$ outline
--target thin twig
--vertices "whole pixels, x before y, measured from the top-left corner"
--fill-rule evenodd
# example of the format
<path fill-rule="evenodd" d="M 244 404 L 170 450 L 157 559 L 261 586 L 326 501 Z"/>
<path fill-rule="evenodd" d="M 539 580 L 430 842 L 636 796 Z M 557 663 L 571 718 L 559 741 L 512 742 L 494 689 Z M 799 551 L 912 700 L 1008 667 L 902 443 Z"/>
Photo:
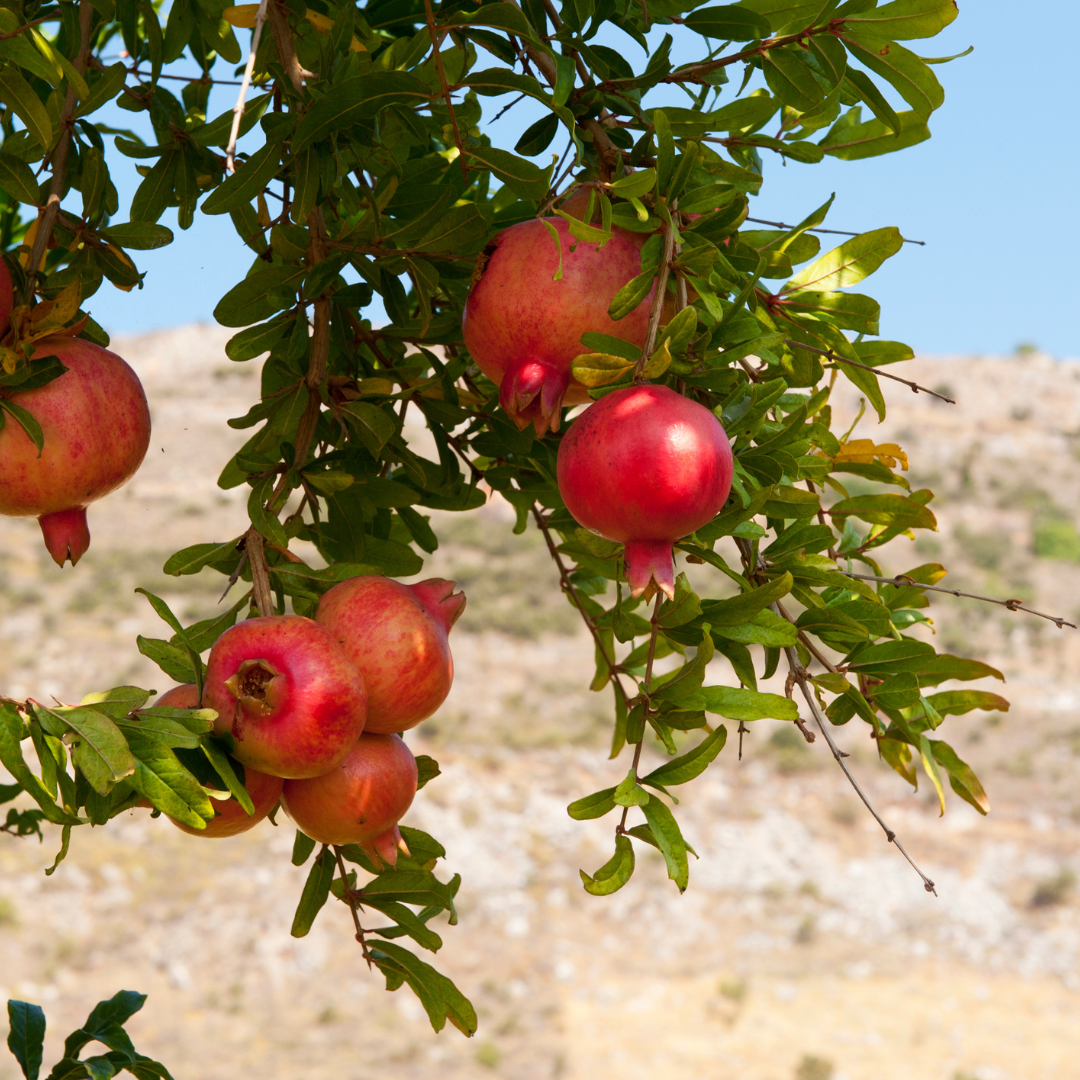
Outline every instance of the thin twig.
<path fill-rule="evenodd" d="M 815 659 L 829 672 L 836 673 L 837 669 L 817 648 L 802 630 L 798 628 L 798 635 L 801 642 Z M 778 600 L 776 606 L 778 613 L 791 624 L 795 626 L 795 620 L 786 610 Z"/>
<path fill-rule="evenodd" d="M 463 174 L 467 176 L 469 168 L 467 164 L 463 145 L 452 100 L 445 73 L 440 50 L 440 38 L 437 34 L 431 0 L 424 0 L 425 5 L 426 21 L 432 45 L 436 70 L 439 78 L 443 96 L 447 106 L 456 146 L 459 152 L 459 164 Z"/>
<path fill-rule="evenodd" d="M 828 744 L 834 758 L 840 766 L 852 787 L 861 800 L 882 829 L 888 841 L 896 846 L 903 856 L 922 879 L 925 890 L 937 896 L 935 884 L 920 868 L 908 853 L 901 842 L 874 807 L 855 779 L 844 759 L 847 755 L 839 749 L 832 737 L 815 698 L 808 684 L 808 675 L 799 663 L 794 647 L 788 646 L 783 649 L 790 669 L 811 711 L 818 728 Z"/>
<path fill-rule="evenodd" d="M 235 164 L 234 155 L 241 122 L 245 107 L 246 95 L 251 82 L 263 28 L 267 15 L 268 0 L 261 0 L 256 16 L 255 25 L 252 34 L 251 45 L 236 105 L 233 110 L 234 114 L 226 151 L 226 167 L 229 173 L 235 173 Z"/>
<path fill-rule="evenodd" d="M 850 231 L 815 227 L 804 230 L 809 232 L 851 236 L 857 236 L 862 234 Z M 768 225 L 786 230 L 790 230 L 797 227 L 788 224 L 761 219 L 748 217 L 744 220 L 754 223 Z M 922 246 L 926 246 L 926 242 L 902 238 L 902 242 Z"/>
<path fill-rule="evenodd" d="M 78 104 L 76 93 L 70 81 L 60 119 L 60 135 L 52 160 L 52 174 L 48 199 L 39 219 L 38 229 L 27 264 L 30 296 L 26 297 L 27 302 L 32 298 L 35 276 L 41 266 L 59 211 L 65 185 L 67 164 L 72 138 L 73 121 Z M 80 44 L 73 66 L 81 76 L 85 71 L 91 47 L 90 35 L 93 12 L 92 0 L 80 0 L 79 12 Z"/>
<path fill-rule="evenodd" d="M 560 16 L 552 0 L 542 0 L 543 6 L 557 34 L 561 31 L 563 23 Z M 582 61 L 579 54 L 576 50 L 570 49 L 569 53 L 575 63 L 576 70 L 584 85 L 590 80 L 591 74 Z"/>
<path fill-rule="evenodd" d="M 635 384 L 644 378 L 643 372 L 651 357 L 655 345 L 666 298 L 666 290 L 674 248 L 674 228 L 668 224 L 664 230 L 664 242 L 662 255 L 654 287 L 654 293 L 642 355 L 636 365 L 633 377 Z M 675 203 L 671 209 L 675 209 Z"/>
<path fill-rule="evenodd" d="M 837 354 L 831 350 L 824 350 L 789 339 L 785 339 L 784 344 L 818 354 L 836 362 L 863 369 L 871 372 L 880 377 L 884 377 L 908 386 L 916 393 L 923 392 L 950 404 L 956 404 L 955 400 L 937 392 L 911 381 L 862 363 L 850 360 Z"/>
<path fill-rule="evenodd" d="M 53 9 L 49 14 L 33 20 L 19 27 L 12 31 L 0 35 L 0 41 L 4 41 L 15 37 L 29 30 L 46 21 L 60 17 L 58 9 Z"/>
<path fill-rule="evenodd" d="M 333 849 L 342 883 L 343 897 L 350 909 L 354 923 L 356 940 L 361 945 L 363 956 L 370 970 L 372 961 L 359 916 L 359 906 L 349 885 L 348 876 L 345 868 L 340 846 L 334 844 Z"/>
<path fill-rule="evenodd" d="M 293 33 L 287 17 L 276 0 L 270 0 L 267 6 L 267 12 L 278 55 L 291 83 L 298 94 L 303 93 L 303 78 L 312 78 L 314 74 L 302 68 L 298 61 L 293 43 Z"/>
<path fill-rule="evenodd" d="M 897 575 L 893 578 L 870 575 L 858 574 L 840 570 L 847 577 L 893 585 L 898 588 L 905 587 L 913 587 L 921 590 L 947 594 L 957 597 L 968 598 L 1004 607 L 1013 612 L 1019 611 L 1031 614 L 1052 622 L 1060 629 L 1067 628 L 1080 629 L 1077 625 L 1063 618 L 1046 614 L 1024 606 L 1019 599 L 1000 599 L 937 586 L 928 585 L 917 582 L 906 575 Z"/>
<path fill-rule="evenodd" d="M 263 535 L 252 524 L 245 535 L 245 550 L 252 569 L 253 595 L 256 608 L 261 616 L 267 617 L 274 615 L 274 604 L 265 555 Z"/>

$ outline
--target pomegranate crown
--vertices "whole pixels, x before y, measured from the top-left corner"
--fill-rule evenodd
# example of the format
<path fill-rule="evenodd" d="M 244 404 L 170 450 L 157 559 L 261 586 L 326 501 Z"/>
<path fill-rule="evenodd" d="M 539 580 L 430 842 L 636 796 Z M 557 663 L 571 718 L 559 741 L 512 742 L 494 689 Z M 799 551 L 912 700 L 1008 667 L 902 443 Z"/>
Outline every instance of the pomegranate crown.
<path fill-rule="evenodd" d="M 437 578 L 433 578 L 408 586 L 423 606 L 427 614 L 448 634 L 463 611 L 466 603 L 466 595 L 461 592 L 455 593 L 456 582 Z"/>

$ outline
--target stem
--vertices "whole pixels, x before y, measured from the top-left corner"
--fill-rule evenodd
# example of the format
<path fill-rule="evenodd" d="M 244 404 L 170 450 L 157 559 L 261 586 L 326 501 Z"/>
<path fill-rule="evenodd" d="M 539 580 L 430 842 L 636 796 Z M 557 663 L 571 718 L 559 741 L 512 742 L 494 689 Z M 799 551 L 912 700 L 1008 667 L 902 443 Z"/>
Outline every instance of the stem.
<path fill-rule="evenodd" d="M 839 230 L 815 227 L 807 229 L 808 232 L 849 236 L 856 236 L 861 234 L 855 232 L 844 230 Z M 769 225 L 778 228 L 790 230 L 796 227 L 788 224 L 761 219 L 748 217 L 744 220 L 754 223 Z M 921 246 L 926 246 L 926 242 L 902 238 L 903 243 L 915 244 Z"/>
<path fill-rule="evenodd" d="M 253 30 L 250 50 L 234 113 L 229 139 L 226 150 L 226 168 L 231 173 L 235 173 L 235 162 L 234 157 L 239 128 L 244 111 L 246 95 L 251 82 L 257 53 L 267 13 L 268 0 L 261 0 L 257 13 L 255 26 Z"/>
<path fill-rule="evenodd" d="M 60 204 L 64 191 L 66 169 L 71 145 L 73 120 L 78 104 L 75 89 L 69 84 L 60 120 L 60 135 L 52 160 L 52 175 L 47 202 L 39 220 L 39 224 L 28 264 L 28 278 L 32 284 L 45 255 L 60 208 Z M 79 0 L 80 48 L 72 65 L 81 76 L 85 72 L 90 52 L 90 33 L 94 8 L 89 0 Z M 31 283 L 30 292 L 34 291 Z"/>
<path fill-rule="evenodd" d="M 268 3 L 267 12 L 279 58 L 297 94 L 303 93 L 303 77 L 313 75 L 301 67 L 296 56 L 292 38 L 292 29 L 285 14 L 278 5 L 277 0 L 272 0 Z"/>
<path fill-rule="evenodd" d="M 437 34 L 431 0 L 424 0 L 427 26 L 432 45 L 436 70 L 439 78 L 443 96 L 447 106 L 456 146 L 459 152 L 459 163 L 462 173 L 467 176 L 468 168 L 465 158 L 464 150 L 453 104 L 445 73 L 440 51 L 440 36 Z"/>
<path fill-rule="evenodd" d="M 253 589 L 254 602 L 260 616 L 268 617 L 274 615 L 274 603 L 265 556 L 264 538 L 252 524 L 245 535 L 245 550 L 252 569 Z"/>
<path fill-rule="evenodd" d="M 334 844 L 333 849 L 342 883 L 343 897 L 346 901 L 351 911 L 355 929 L 355 935 L 357 942 L 361 945 L 363 956 L 370 970 L 372 961 L 365 937 L 365 932 L 362 927 L 359 916 L 359 907 L 352 891 L 349 887 L 348 876 L 345 868 L 340 846 Z"/>
<path fill-rule="evenodd" d="M 643 372 L 648 363 L 655 345 L 666 297 L 666 290 L 674 248 L 674 228 L 665 224 L 663 252 L 654 288 L 654 293 L 642 355 L 635 368 L 633 380 L 635 384 L 644 381 Z"/>

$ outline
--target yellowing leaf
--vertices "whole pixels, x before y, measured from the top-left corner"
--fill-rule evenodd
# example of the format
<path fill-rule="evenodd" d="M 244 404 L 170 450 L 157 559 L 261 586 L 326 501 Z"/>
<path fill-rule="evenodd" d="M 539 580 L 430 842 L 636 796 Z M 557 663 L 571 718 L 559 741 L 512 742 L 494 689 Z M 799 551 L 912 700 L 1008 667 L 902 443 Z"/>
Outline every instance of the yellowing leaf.
<path fill-rule="evenodd" d="M 658 378 L 669 368 L 672 360 L 668 339 L 665 339 L 653 353 L 643 369 L 642 375 L 647 378 Z"/>
<path fill-rule="evenodd" d="M 361 379 L 356 386 L 361 396 L 376 395 L 393 395 L 397 390 L 397 385 L 390 380 L 376 377 Z"/>
<path fill-rule="evenodd" d="M 21 358 L 19 353 L 14 349 L 8 347 L 0 346 L 0 366 L 2 366 L 5 374 L 12 374 L 16 369 Z"/>
<path fill-rule="evenodd" d="M 29 334 L 23 336 L 23 341 L 32 341 L 50 335 L 63 328 L 78 312 L 80 301 L 79 281 L 73 281 L 60 292 L 55 300 L 42 302 L 32 309 L 30 316 Z"/>
<path fill-rule="evenodd" d="M 871 464 L 877 461 L 889 468 L 895 468 L 898 464 L 905 472 L 909 467 L 907 455 L 898 444 L 890 443 L 875 445 L 872 439 L 855 439 L 842 444 L 840 452 L 834 456 L 834 462 L 845 462 Z"/>
<path fill-rule="evenodd" d="M 604 353 L 587 353 L 574 358 L 571 369 L 573 377 L 587 387 L 597 387 L 616 382 L 633 368 L 634 364 L 621 357 Z"/>
<path fill-rule="evenodd" d="M 38 233 L 40 222 L 40 216 L 31 223 L 26 232 L 20 248 L 19 262 L 24 269 L 28 267 L 31 254 Z M 47 253 L 43 250 L 40 263 L 36 270 L 43 270 Z"/>
<path fill-rule="evenodd" d="M 224 21 L 237 28 L 253 29 L 256 23 L 257 13 L 260 5 L 252 3 L 239 5 L 226 8 L 221 14 Z"/>

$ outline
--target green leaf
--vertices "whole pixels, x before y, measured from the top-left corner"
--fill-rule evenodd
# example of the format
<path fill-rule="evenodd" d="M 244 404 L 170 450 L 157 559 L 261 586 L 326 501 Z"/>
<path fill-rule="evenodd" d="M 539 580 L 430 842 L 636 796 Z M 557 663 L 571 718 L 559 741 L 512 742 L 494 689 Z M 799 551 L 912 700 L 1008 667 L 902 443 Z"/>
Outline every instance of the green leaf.
<path fill-rule="evenodd" d="M 12 155 L 0 152 L 0 187 L 15 199 L 32 206 L 38 202 L 38 186 L 32 171 L 26 163 Z"/>
<path fill-rule="evenodd" d="M 135 250 L 151 250 L 160 248 L 171 243 L 174 237 L 172 230 L 162 225 L 147 221 L 131 221 L 102 228 L 98 231 L 102 237 L 124 248 Z"/>
<path fill-rule="evenodd" d="M 73 761 L 93 788 L 101 795 L 107 794 L 113 784 L 135 773 L 136 764 L 123 733 L 114 721 L 103 712 L 80 706 L 51 709 L 32 701 L 35 715 L 44 728 L 52 734 L 69 736 L 73 750 Z"/>
<path fill-rule="evenodd" d="M 873 687 L 873 698 L 876 703 L 887 709 L 900 709 L 910 707 L 919 701 L 920 694 L 918 677 L 913 672 L 903 672 L 888 676 L 880 686 Z"/>
<path fill-rule="evenodd" d="M 196 681 L 196 675 L 187 651 L 166 641 L 159 639 L 150 639 L 140 635 L 135 638 L 139 652 L 154 662 L 171 678 L 181 683 L 191 683 Z"/>
<path fill-rule="evenodd" d="M 931 134 L 925 119 L 913 111 L 896 113 L 900 126 L 899 134 L 879 119 L 853 124 L 835 124 L 819 144 L 826 153 L 842 160 L 858 160 L 906 149 L 930 138 Z"/>
<path fill-rule="evenodd" d="M 792 721 L 798 717 L 798 707 L 792 699 L 780 695 L 739 688 L 715 686 L 702 688 L 700 692 L 706 710 L 733 720 L 748 721 L 769 718 Z"/>
<path fill-rule="evenodd" d="M 8 1048 L 18 1061 L 26 1080 L 37 1080 L 43 1059 L 43 1045 L 46 1028 L 45 1012 L 37 1005 L 10 999 L 7 1004 L 9 1023 Z"/>
<path fill-rule="evenodd" d="M 237 540 L 232 540 L 225 543 L 216 543 L 198 544 L 181 550 L 170 557 L 163 566 L 163 573 L 173 576 L 196 574 L 205 566 L 228 562 L 237 556 Z"/>
<path fill-rule="evenodd" d="M 291 861 L 294 866 L 300 866 L 304 864 L 310 856 L 316 846 L 316 842 L 298 829 L 295 836 L 292 854 Z"/>
<path fill-rule="evenodd" d="M 987 794 L 971 767 L 961 760 L 951 746 L 943 741 L 927 739 L 934 760 L 948 772 L 951 786 L 955 793 L 984 815 L 990 812 L 990 804 Z"/>
<path fill-rule="evenodd" d="M 585 890 L 589 894 L 599 896 L 610 895 L 622 888 L 633 874 L 635 863 L 635 856 L 632 843 L 627 836 L 621 834 L 616 836 L 616 848 L 614 856 L 591 876 L 583 871 L 579 871 Z"/>
<path fill-rule="evenodd" d="M 231 174 L 206 199 L 202 205 L 203 212 L 210 215 L 224 214 L 252 202 L 274 177 L 280 167 L 281 148 L 277 143 L 268 141 Z"/>
<path fill-rule="evenodd" d="M 2 420 L 5 412 L 11 415 L 34 444 L 38 451 L 39 457 L 44 446 L 44 434 L 38 421 L 25 409 L 6 398 L 0 398 L 0 420 Z"/>
<path fill-rule="evenodd" d="M 935 35 L 957 17 L 958 12 L 955 0 L 895 0 L 891 3 L 844 17 L 845 29 L 866 30 L 880 37 L 894 40 L 902 40 L 931 37 Z"/>
<path fill-rule="evenodd" d="M 936 711 L 941 715 L 962 715 L 974 710 L 1009 712 L 1010 703 L 1001 696 L 987 691 L 975 690 L 955 690 L 936 693 L 929 696 L 928 700 Z"/>
<path fill-rule="evenodd" d="M 522 198 L 542 199 L 547 190 L 547 173 L 535 164 L 509 152 L 493 147 L 467 147 L 464 152 L 466 157 L 489 169 L 497 175 Z"/>
<path fill-rule="evenodd" d="M 305 273 L 304 269 L 291 266 L 271 266 L 256 271 L 228 291 L 218 303 L 214 310 L 214 317 L 221 325 L 229 327 L 241 327 L 265 320 L 295 302 L 297 289 Z"/>
<path fill-rule="evenodd" d="M 787 49 L 773 49 L 763 53 L 762 65 L 765 78 L 773 94 L 782 102 L 800 113 L 807 112 L 822 102 L 826 92 L 814 76 L 809 66 L 800 60 L 794 52 Z"/>
<path fill-rule="evenodd" d="M 826 643 L 838 649 L 845 650 L 862 641 L 866 641 L 869 636 L 868 630 L 863 624 L 837 608 L 828 607 L 824 608 L 809 608 L 800 615 L 797 621 L 797 626 L 799 630 L 816 636 Z"/>
<path fill-rule="evenodd" d="M 13 705 L 0 701 L 0 762 L 11 776 L 38 804 L 46 819 L 54 824 L 67 825 L 83 824 L 86 819 L 80 818 L 58 806 L 39 777 L 33 773 L 23 758 L 20 743 L 25 733 L 23 721 Z"/>
<path fill-rule="evenodd" d="M 937 685 L 946 680 L 970 681 L 982 678 L 991 677 L 1005 682 L 1005 676 L 998 670 L 983 662 L 949 655 L 938 655 L 930 658 L 917 670 L 923 687 Z"/>
<path fill-rule="evenodd" d="M 373 457 L 378 457 L 382 449 L 395 433 L 396 425 L 383 409 L 369 402 L 353 401 L 345 404 L 342 408 L 344 418 L 365 447 Z"/>
<path fill-rule="evenodd" d="M 77 117 L 91 114 L 112 100 L 122 91 L 128 72 L 126 67 L 121 61 L 109 67 L 94 81 L 88 83 L 89 93 L 80 102 L 76 111 Z"/>
<path fill-rule="evenodd" d="M 674 601 L 664 601 L 659 612 L 658 622 L 661 627 L 667 629 L 678 627 L 692 621 L 702 613 L 700 598 L 692 591 L 685 573 L 680 573 L 676 580 Z"/>
<path fill-rule="evenodd" d="M 643 805 L 650 797 L 639 784 L 632 768 L 625 778 L 614 790 L 614 802 L 620 806 L 627 807 Z"/>
<path fill-rule="evenodd" d="M 30 85 L 15 66 L 9 63 L 1 63 L 0 68 L 0 97 L 23 123 L 31 137 L 36 141 L 43 150 L 48 150 L 52 140 L 52 124 L 47 110 Z"/>
<path fill-rule="evenodd" d="M 291 144 L 293 155 L 298 154 L 309 145 L 320 141 L 364 119 L 373 117 L 389 105 L 398 104 L 412 106 L 428 99 L 430 95 L 424 84 L 414 77 L 403 72 L 376 72 L 365 75 L 352 77 L 331 88 L 311 106 L 297 125 Z"/>
<path fill-rule="evenodd" d="M 877 677 L 881 677 L 906 670 L 920 675 L 935 656 L 935 650 L 931 644 L 910 639 L 898 641 L 886 642 L 861 650 L 846 662 L 851 669 L 857 672 Z"/>
<path fill-rule="evenodd" d="M 199 745 L 222 783 L 224 787 L 237 801 L 249 817 L 255 813 L 254 805 L 245 785 L 237 774 L 235 764 L 222 747 L 222 743 L 207 732 L 199 741 Z"/>
<path fill-rule="evenodd" d="M 757 588 L 749 589 L 732 598 L 715 601 L 706 600 L 702 604 L 703 615 L 714 628 L 736 626 L 748 621 L 756 614 L 790 593 L 793 585 L 793 579 L 790 573 L 786 572 L 773 580 Z"/>
<path fill-rule="evenodd" d="M 703 772 L 725 746 L 727 734 L 726 728 L 721 724 L 693 749 L 660 766 L 641 779 L 641 783 L 656 786 L 666 786 L 683 784 L 695 778 Z"/>
<path fill-rule="evenodd" d="M 427 755 L 417 755 L 416 760 L 418 775 L 417 790 L 421 789 L 429 782 L 441 774 L 441 770 L 437 761 Z"/>
<path fill-rule="evenodd" d="M 118 720 L 141 708 L 151 696 L 151 692 L 132 686 L 121 686 L 102 692 L 96 692 L 85 695 L 78 704 L 92 706 L 114 720 Z"/>
<path fill-rule="evenodd" d="M 851 56 L 889 82 L 912 108 L 916 115 L 926 118 L 944 103 L 944 90 L 930 67 L 916 55 L 894 41 L 864 33 L 846 32 L 843 38 Z"/>
<path fill-rule="evenodd" d="M 849 514 L 871 524 L 897 525 L 907 528 L 921 528 L 937 530 L 936 518 L 929 509 L 910 497 L 894 494 L 881 494 L 858 496 L 838 501 L 827 512 L 835 517 Z"/>
<path fill-rule="evenodd" d="M 688 884 L 688 872 L 687 846 L 678 825 L 670 809 L 657 796 L 650 796 L 649 800 L 642 808 L 649 826 L 667 865 L 669 878 L 675 882 L 681 892 L 684 892 Z"/>
<path fill-rule="evenodd" d="M 545 150 L 557 134 L 559 127 L 559 121 L 556 115 L 548 113 L 527 128 L 522 134 L 513 148 L 520 154 L 530 157 L 537 156 Z"/>
<path fill-rule="evenodd" d="M 858 69 L 848 68 L 845 80 L 845 88 L 857 95 L 871 110 L 877 119 L 898 136 L 902 129 L 901 121 L 891 105 L 870 77 Z"/>
<path fill-rule="evenodd" d="M 611 787 L 574 801 L 566 808 L 570 817 L 576 820 L 588 820 L 601 817 L 610 812 L 616 805 L 614 799 L 615 788 Z"/>
<path fill-rule="evenodd" d="M 786 33 L 801 31 L 812 25 L 831 6 L 822 0 L 741 0 L 739 7 L 758 13 L 768 19 L 774 36 Z"/>
<path fill-rule="evenodd" d="M 577 356 L 572 362 L 571 369 L 572 376 L 586 386 L 591 388 L 607 385 L 618 381 L 632 371 L 635 365 L 620 356 L 602 353 L 588 353 Z"/>
<path fill-rule="evenodd" d="M 172 750 L 156 740 L 129 729 L 127 742 L 135 759 L 135 770 L 130 782 L 155 808 L 193 828 L 203 829 L 206 822 L 213 820 L 214 810 L 209 798 L 198 781 L 181 763 Z"/>
<path fill-rule="evenodd" d="M 200 699 L 202 694 L 203 680 L 203 664 L 198 651 L 189 639 L 188 634 L 166 603 L 161 599 L 142 587 L 134 589 L 136 593 L 144 595 L 148 599 L 156 614 L 172 628 L 177 642 L 185 647 L 194 673 L 194 681 L 197 686 Z"/>
<path fill-rule="evenodd" d="M 903 238 L 896 227 L 887 227 L 858 235 L 826 253 L 788 282 L 782 292 L 787 293 L 813 286 L 816 290 L 825 291 L 856 284 L 877 270 L 885 260 L 898 252 L 902 246 Z"/>
<path fill-rule="evenodd" d="M 169 206 L 173 197 L 176 170 L 179 157 L 178 152 L 170 149 L 166 151 L 143 179 L 132 198 L 129 213 L 131 221 L 156 222 Z"/>
<path fill-rule="evenodd" d="M 323 845 L 321 852 L 314 862 L 305 883 L 300 901 L 295 913 L 290 934 L 295 937 L 302 937 L 307 935 L 329 895 L 336 865 L 334 854 L 327 845 Z"/>
<path fill-rule="evenodd" d="M 452 982 L 406 949 L 387 942 L 381 942 L 371 948 L 372 959 L 386 975 L 388 987 L 396 989 L 403 981 L 408 983 L 424 1007 L 434 1031 L 441 1031 L 447 1019 L 465 1035 L 470 1036 L 475 1033 L 477 1025 L 476 1013 L 472 1005 L 457 989 Z"/>
<path fill-rule="evenodd" d="M 722 41 L 749 41 L 770 36 L 770 26 L 767 19 L 737 4 L 731 4 L 699 8 L 684 16 L 684 24 L 700 35 Z"/>
<path fill-rule="evenodd" d="M 924 768 L 933 785 L 938 796 L 941 816 L 945 814 L 945 796 L 941 776 L 934 757 L 931 742 L 924 733 L 919 733 L 919 749 Z"/>
<path fill-rule="evenodd" d="M 635 198 L 640 198 L 653 190 L 656 186 L 657 176 L 655 169 L 649 168 L 630 173 L 610 183 L 610 192 L 626 199 Z"/>
<path fill-rule="evenodd" d="M 608 314 L 611 319 L 618 321 L 630 313 L 642 302 L 652 289 L 655 278 L 655 270 L 650 269 L 634 278 L 620 289 L 613 298 L 608 309 Z"/>

